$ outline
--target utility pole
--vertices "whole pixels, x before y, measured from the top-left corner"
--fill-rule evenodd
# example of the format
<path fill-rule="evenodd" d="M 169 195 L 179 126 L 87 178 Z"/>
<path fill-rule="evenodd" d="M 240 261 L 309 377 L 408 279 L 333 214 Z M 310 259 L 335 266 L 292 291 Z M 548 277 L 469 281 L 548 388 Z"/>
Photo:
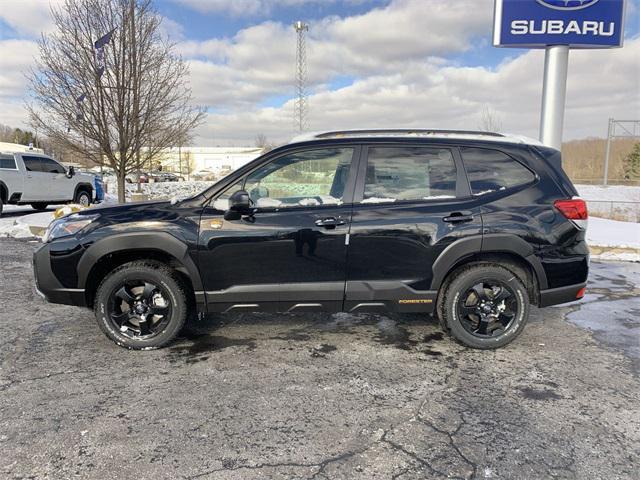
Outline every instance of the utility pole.
<path fill-rule="evenodd" d="M 296 62 L 296 98 L 294 104 L 294 120 L 296 128 L 298 132 L 304 132 L 308 126 L 308 103 L 307 80 L 306 45 L 306 33 L 309 29 L 309 25 L 301 21 L 297 21 L 294 25 L 297 35 Z"/>

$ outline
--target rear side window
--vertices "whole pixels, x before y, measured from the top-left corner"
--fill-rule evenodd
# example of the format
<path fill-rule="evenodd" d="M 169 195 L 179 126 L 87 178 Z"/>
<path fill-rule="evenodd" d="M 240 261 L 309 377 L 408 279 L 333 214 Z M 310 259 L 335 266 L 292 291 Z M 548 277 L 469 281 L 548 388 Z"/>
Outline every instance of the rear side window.
<path fill-rule="evenodd" d="M 481 195 L 529 183 L 535 179 L 534 174 L 521 164 L 502 152 L 495 150 L 480 148 L 462 148 L 461 151 L 473 195 Z"/>
<path fill-rule="evenodd" d="M 456 194 L 456 171 L 453 157 L 450 150 L 436 147 L 369 147 L 367 169 L 362 203 L 381 203 L 408 200 L 431 200 L 447 198 L 454 198 Z"/>
<path fill-rule="evenodd" d="M 14 157 L 9 155 L 0 155 L 0 169 L 16 169 L 16 163 Z"/>
<path fill-rule="evenodd" d="M 22 156 L 22 159 L 25 165 L 26 170 L 32 172 L 41 172 L 42 170 L 41 161 L 40 157 L 26 156 Z"/>

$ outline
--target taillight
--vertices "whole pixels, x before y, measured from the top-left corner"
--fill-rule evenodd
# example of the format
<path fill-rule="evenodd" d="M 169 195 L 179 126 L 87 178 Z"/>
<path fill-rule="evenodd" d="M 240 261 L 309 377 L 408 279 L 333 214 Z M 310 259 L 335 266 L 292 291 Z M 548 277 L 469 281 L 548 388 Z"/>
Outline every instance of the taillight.
<path fill-rule="evenodd" d="M 578 198 L 571 198 L 573 199 L 556 200 L 553 205 L 562 213 L 564 217 L 572 221 L 581 228 L 586 229 L 588 218 L 587 206 L 585 200 Z"/>

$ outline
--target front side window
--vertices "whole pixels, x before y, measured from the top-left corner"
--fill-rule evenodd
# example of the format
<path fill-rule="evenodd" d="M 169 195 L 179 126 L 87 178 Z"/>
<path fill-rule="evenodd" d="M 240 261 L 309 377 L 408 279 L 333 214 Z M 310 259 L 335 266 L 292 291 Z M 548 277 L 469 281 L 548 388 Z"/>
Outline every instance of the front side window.
<path fill-rule="evenodd" d="M 16 168 L 16 163 L 14 157 L 10 155 L 0 155 L 0 169 L 11 169 L 15 170 Z"/>
<path fill-rule="evenodd" d="M 449 149 L 434 147 L 369 147 L 368 152 L 368 159 L 364 193 L 362 203 L 382 203 L 406 200 L 433 200 L 455 198 L 456 194 L 456 170 L 452 153 Z"/>
<path fill-rule="evenodd" d="M 472 193 L 477 196 L 529 183 L 535 179 L 534 174 L 524 166 L 504 153 L 496 150 L 480 148 L 462 148 L 461 151 Z"/>
<path fill-rule="evenodd" d="M 53 160 L 45 158 L 41 158 L 42 171 L 46 173 L 62 174 L 65 173 L 65 169 L 58 163 Z"/>
<path fill-rule="evenodd" d="M 246 178 L 244 189 L 258 208 L 274 208 L 304 206 L 342 205 L 354 148 L 328 148 L 322 149 L 302 151 L 282 156 L 261 167 Z"/>
<path fill-rule="evenodd" d="M 26 170 L 32 172 L 42 172 L 41 158 L 32 156 L 22 156 L 22 157 Z"/>

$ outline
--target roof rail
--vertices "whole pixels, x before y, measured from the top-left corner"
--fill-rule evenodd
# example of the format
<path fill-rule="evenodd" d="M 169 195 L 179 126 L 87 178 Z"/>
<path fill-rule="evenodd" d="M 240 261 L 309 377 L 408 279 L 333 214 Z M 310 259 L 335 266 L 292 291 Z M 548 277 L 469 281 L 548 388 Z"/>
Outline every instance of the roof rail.
<path fill-rule="evenodd" d="M 383 135 L 387 134 L 394 135 L 409 135 L 413 134 L 418 135 L 476 135 L 496 137 L 504 137 L 504 135 L 499 133 L 493 132 L 469 130 L 428 129 L 364 129 L 360 130 L 353 130 L 331 131 L 314 134 L 314 137 L 319 139 L 324 138 L 354 135 Z"/>

